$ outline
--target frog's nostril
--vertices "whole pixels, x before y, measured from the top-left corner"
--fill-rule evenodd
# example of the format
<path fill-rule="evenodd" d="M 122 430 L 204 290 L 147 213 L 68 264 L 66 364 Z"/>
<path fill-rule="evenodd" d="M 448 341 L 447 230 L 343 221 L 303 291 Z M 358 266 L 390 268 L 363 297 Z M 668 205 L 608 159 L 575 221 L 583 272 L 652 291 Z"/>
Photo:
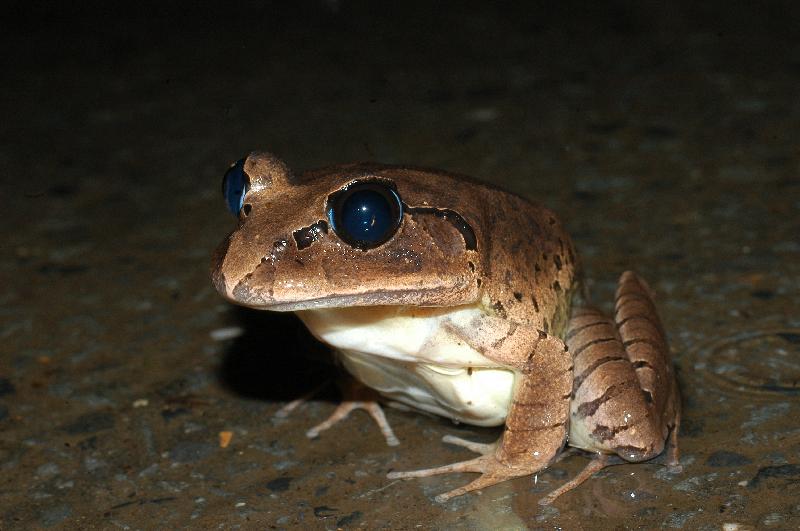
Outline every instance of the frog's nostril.
<path fill-rule="evenodd" d="M 222 192 L 228 208 L 233 214 L 238 216 L 243 204 L 244 198 L 248 189 L 248 180 L 244 170 L 244 159 L 240 159 L 228 169 L 224 176 L 222 184 Z M 250 212 L 248 210 L 245 215 Z"/>

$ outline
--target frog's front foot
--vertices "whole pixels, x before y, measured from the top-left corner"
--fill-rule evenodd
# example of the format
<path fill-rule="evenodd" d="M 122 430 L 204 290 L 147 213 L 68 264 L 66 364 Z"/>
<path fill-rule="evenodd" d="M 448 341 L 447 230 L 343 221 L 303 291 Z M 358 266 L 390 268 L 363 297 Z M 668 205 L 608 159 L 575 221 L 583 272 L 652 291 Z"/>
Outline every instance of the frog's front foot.
<path fill-rule="evenodd" d="M 351 412 L 356 409 L 362 409 L 366 411 L 377 424 L 389 446 L 395 446 L 399 445 L 399 441 L 393 431 L 380 405 L 375 401 L 360 401 L 346 400 L 339 404 L 336 408 L 326 420 L 308 430 L 305 435 L 309 438 L 315 438 L 319 436 L 320 432 L 324 431 L 348 417 Z"/>
<path fill-rule="evenodd" d="M 343 383 L 342 388 L 344 397 L 342 401 L 329 416 L 326 420 L 309 429 L 306 433 L 307 438 L 317 438 L 321 432 L 327 430 L 348 417 L 351 412 L 357 409 L 361 409 L 367 412 L 377 424 L 389 446 L 399 446 L 399 441 L 392 429 L 381 407 L 377 401 L 377 393 L 351 378 L 347 378 Z M 328 384 L 326 382 L 299 398 L 287 404 L 273 415 L 278 418 L 287 418 L 295 409 L 309 401 L 312 397 L 320 392 Z"/>

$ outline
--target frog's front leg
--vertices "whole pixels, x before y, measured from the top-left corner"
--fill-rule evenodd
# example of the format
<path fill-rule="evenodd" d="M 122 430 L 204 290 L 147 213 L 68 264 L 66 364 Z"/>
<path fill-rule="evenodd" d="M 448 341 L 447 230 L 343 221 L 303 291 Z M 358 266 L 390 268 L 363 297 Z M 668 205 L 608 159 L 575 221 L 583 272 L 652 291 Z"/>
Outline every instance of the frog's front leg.
<path fill-rule="evenodd" d="M 351 377 L 345 376 L 340 385 L 343 397 L 341 401 L 327 419 L 307 430 L 306 436 L 312 439 L 317 438 L 321 432 L 327 430 L 347 418 L 352 411 L 359 409 L 366 411 L 378 426 L 388 446 L 396 446 L 400 444 L 378 401 L 378 394 Z M 306 402 L 314 395 L 319 392 L 324 385 L 313 390 L 302 397 L 291 402 L 274 414 L 279 418 L 286 418 L 295 409 Z"/>
<path fill-rule="evenodd" d="M 483 353 L 491 359 L 502 357 L 504 364 L 514 367 L 519 373 L 503 435 L 497 443 L 487 445 L 474 443 L 455 437 L 445 437 L 443 441 L 460 445 L 482 454 L 477 458 L 445 466 L 406 472 L 393 472 L 388 475 L 389 479 L 424 477 L 440 474 L 460 472 L 474 472 L 482 474 L 469 484 L 436 497 L 439 502 L 513 478 L 532 474 L 548 466 L 555 458 L 566 440 L 570 398 L 572 387 L 572 361 L 564 343 L 558 338 L 539 331 L 526 332 L 520 327 L 518 334 L 513 343 L 519 345 L 529 344 L 529 348 L 517 352 L 517 357 L 511 356 L 509 352 L 486 348 Z M 519 335 L 526 333 L 530 336 L 526 338 Z"/>

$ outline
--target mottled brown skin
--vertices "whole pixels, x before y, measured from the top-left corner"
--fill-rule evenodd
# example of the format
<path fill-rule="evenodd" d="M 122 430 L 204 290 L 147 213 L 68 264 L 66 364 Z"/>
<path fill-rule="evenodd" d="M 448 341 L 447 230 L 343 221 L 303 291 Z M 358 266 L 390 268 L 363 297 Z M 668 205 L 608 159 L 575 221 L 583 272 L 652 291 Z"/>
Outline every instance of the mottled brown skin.
<path fill-rule="evenodd" d="M 450 306 L 485 300 L 502 319 L 546 330 L 562 330 L 566 323 L 568 298 L 563 295 L 574 288 L 574 252 L 570 240 L 553 214 L 541 208 L 531 209 L 528 201 L 453 175 L 405 167 L 358 164 L 327 168 L 294 176 L 283 163 L 269 154 L 252 154 L 244 163 L 251 185 L 238 226 L 214 253 L 213 283 L 224 296 L 237 304 L 273 310 L 292 310 L 320 307 L 383 305 Z M 370 177 L 391 180 L 409 210 L 429 207 L 456 210 L 473 229 L 477 242 L 476 250 L 467 250 L 463 235 L 448 221 L 431 213 L 407 213 L 398 233 L 381 247 L 364 251 L 353 248 L 339 240 L 331 230 L 318 234 L 319 240 L 299 250 L 293 234 L 327 218 L 325 208 L 328 196 L 354 180 Z M 536 261 L 523 269 L 513 265 L 521 260 L 529 261 L 534 256 Z"/>
<path fill-rule="evenodd" d="M 452 306 L 479 303 L 484 310 L 480 318 L 454 333 L 491 361 L 517 371 L 519 376 L 502 438 L 494 445 L 481 445 L 451 437 L 446 440 L 481 453 L 480 457 L 454 465 L 411 472 L 393 472 L 389 477 L 406 478 L 453 472 L 477 472 L 482 475 L 470 484 L 436 498 L 442 500 L 543 469 L 555 459 L 567 440 L 570 422 L 586 422 L 593 434 L 587 451 L 615 453 L 628 460 L 647 459 L 661 452 L 668 431 L 677 424 L 677 391 L 668 358 L 668 351 L 648 290 L 623 281 L 618 314 L 627 316 L 627 297 L 641 302 L 629 305 L 634 314 L 612 323 L 594 313 L 576 313 L 567 329 L 573 295 L 578 292 L 576 252 L 560 221 L 548 210 L 513 195 L 460 176 L 408 167 L 358 164 L 326 168 L 294 176 L 281 161 L 268 153 L 253 153 L 243 166 L 251 185 L 237 227 L 216 251 L 213 260 L 213 282 L 221 294 L 233 302 L 255 308 L 286 311 L 328 307 L 389 305 Z M 358 179 L 378 179 L 392 182 L 407 209 L 400 228 L 390 240 L 375 249 L 358 250 L 341 241 L 325 222 L 327 197 Z M 642 418 L 634 429 L 624 428 L 612 409 L 621 405 Z M 578 368 L 573 382 L 573 358 L 566 345 L 587 353 L 574 359 Z M 602 354 L 591 342 L 614 335 Z M 587 319 L 604 323 L 584 328 Z M 597 462 L 587 468 L 587 477 L 597 469 Z M 612 356 L 620 362 L 596 363 Z M 455 223 L 453 214 L 465 223 Z"/>

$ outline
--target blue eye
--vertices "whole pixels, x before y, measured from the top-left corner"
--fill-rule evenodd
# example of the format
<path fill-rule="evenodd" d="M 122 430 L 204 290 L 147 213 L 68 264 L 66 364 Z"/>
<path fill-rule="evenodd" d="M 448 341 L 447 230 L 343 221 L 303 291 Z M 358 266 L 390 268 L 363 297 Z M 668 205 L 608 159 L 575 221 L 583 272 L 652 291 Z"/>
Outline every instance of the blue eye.
<path fill-rule="evenodd" d="M 243 204 L 244 197 L 248 188 L 248 181 L 243 169 L 245 159 L 241 159 L 229 168 L 224 176 L 222 184 L 222 190 L 224 198 L 228 208 L 234 215 L 238 216 Z"/>
<path fill-rule="evenodd" d="M 402 203 L 396 192 L 388 186 L 379 182 L 357 182 L 331 195 L 328 201 L 328 216 L 330 224 L 336 234 L 344 241 L 355 248 L 366 249 L 377 247 L 392 237 L 401 223 L 403 212 Z"/>

